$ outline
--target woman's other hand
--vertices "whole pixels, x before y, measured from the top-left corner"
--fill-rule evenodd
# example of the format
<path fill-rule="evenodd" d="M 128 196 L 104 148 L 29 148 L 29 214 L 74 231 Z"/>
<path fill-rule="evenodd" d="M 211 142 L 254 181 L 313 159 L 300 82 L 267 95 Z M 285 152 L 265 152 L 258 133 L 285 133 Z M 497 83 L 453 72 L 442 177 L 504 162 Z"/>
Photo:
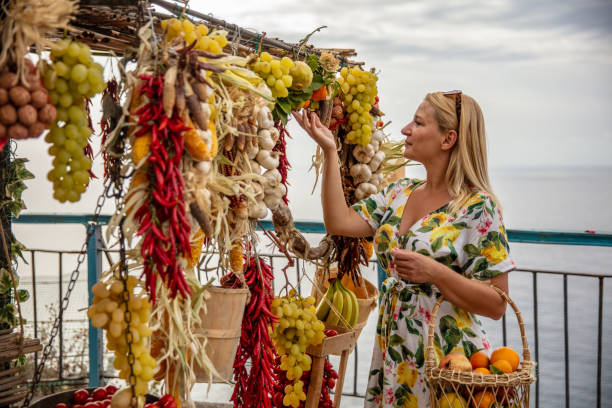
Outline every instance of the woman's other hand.
<path fill-rule="evenodd" d="M 335 151 L 336 147 L 333 135 L 330 130 L 321 123 L 316 113 L 310 111 L 303 109 L 297 113 L 296 111 L 292 112 L 293 116 L 299 124 L 311 137 L 324 151 Z"/>
<path fill-rule="evenodd" d="M 390 253 L 393 258 L 393 265 L 400 278 L 415 283 L 433 283 L 436 277 L 438 269 L 440 265 L 438 262 L 431 258 L 413 251 L 395 248 L 390 251 Z"/>

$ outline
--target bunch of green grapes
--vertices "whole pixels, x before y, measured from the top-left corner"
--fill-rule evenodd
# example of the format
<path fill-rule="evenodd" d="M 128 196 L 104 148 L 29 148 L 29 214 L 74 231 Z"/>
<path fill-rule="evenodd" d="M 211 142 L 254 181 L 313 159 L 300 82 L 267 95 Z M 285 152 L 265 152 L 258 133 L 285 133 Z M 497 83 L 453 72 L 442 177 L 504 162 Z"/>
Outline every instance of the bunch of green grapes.
<path fill-rule="evenodd" d="M 286 378 L 294 383 L 285 386 L 285 394 L 282 405 L 296 408 L 301 401 L 305 401 L 306 397 L 301 379 L 303 372 L 310 370 L 312 361 L 310 356 L 306 352 L 307 346 L 320 344 L 325 336 L 324 331 L 324 323 L 317 319 L 315 314 L 316 310 L 314 306 L 315 300 L 313 296 L 303 299 L 292 290 L 287 297 L 275 298 L 271 304 L 273 313 L 279 317 L 279 322 L 275 327 L 271 336 L 281 360 L 280 368 L 286 372 Z"/>
<path fill-rule="evenodd" d="M 51 60 L 54 64 L 47 66 L 44 70 L 43 81 L 48 91 L 52 103 L 57 109 L 57 120 L 44 139 L 53 145 L 49 148 L 49 152 L 53 157 L 53 169 L 46 175 L 53 184 L 54 192 L 54 198 L 61 202 L 69 201 L 74 202 L 78 201 L 81 195 L 86 189 L 89 182 L 89 171 L 92 165 L 91 160 L 86 155 L 84 149 L 88 143 L 88 139 L 91 134 L 91 130 L 88 125 L 88 114 L 86 110 L 86 98 L 90 98 L 104 90 L 105 84 L 102 73 L 103 68 L 92 60 L 90 47 L 79 42 L 66 39 L 58 42 L 51 52 Z"/>
<path fill-rule="evenodd" d="M 209 28 L 203 24 L 194 25 L 189 19 L 180 19 L 173 18 L 161 21 L 161 28 L 166 31 L 166 40 L 170 42 L 178 38 L 182 38 L 188 44 L 193 44 L 194 40 L 196 42 L 194 49 L 205 51 L 214 54 L 223 54 L 223 48 L 228 44 L 227 36 L 227 32 L 223 30 L 215 30 L 209 33 Z"/>
<path fill-rule="evenodd" d="M 93 303 L 89 308 L 87 314 L 91 321 L 93 326 L 105 330 L 108 349 L 114 352 L 115 358 L 113 365 L 119 372 L 119 378 L 129 381 L 130 371 L 128 356 L 129 351 L 126 339 L 127 324 L 125 320 L 126 305 L 123 299 L 124 284 L 122 280 L 114 278 L 107 282 L 98 282 L 91 288 L 94 295 Z M 135 391 L 137 395 L 145 395 L 148 390 L 148 382 L 153 378 L 156 365 L 156 361 L 150 354 L 149 336 L 153 333 L 148 325 L 151 315 L 151 304 L 148 297 L 144 291 L 137 294 L 135 290 L 139 283 L 137 278 L 129 276 L 127 282 L 127 288 L 130 293 L 130 298 L 127 309 L 131 312 L 130 330 L 133 341 L 131 345 L 131 349 L 135 359 L 133 366 L 133 372 L 136 378 Z"/>
<path fill-rule="evenodd" d="M 290 72 L 294 65 L 294 63 L 289 57 L 283 57 L 281 60 L 275 59 L 268 52 L 263 52 L 255 62 L 251 65 L 251 69 L 264 80 L 272 92 L 273 98 L 280 98 L 287 97 L 289 92 L 288 89 L 293 85 L 293 78 Z"/>
<path fill-rule="evenodd" d="M 345 67 L 340 70 L 340 76 L 337 80 L 342 89 L 342 101 L 346 111 L 349 116 L 349 124 L 351 128 L 346 137 L 347 142 L 351 144 L 356 144 L 364 146 L 369 143 L 373 130 L 372 125 L 373 119 L 370 114 L 371 107 L 376 103 L 377 91 L 377 76 L 370 72 L 364 71 L 354 67 L 349 69 Z"/>

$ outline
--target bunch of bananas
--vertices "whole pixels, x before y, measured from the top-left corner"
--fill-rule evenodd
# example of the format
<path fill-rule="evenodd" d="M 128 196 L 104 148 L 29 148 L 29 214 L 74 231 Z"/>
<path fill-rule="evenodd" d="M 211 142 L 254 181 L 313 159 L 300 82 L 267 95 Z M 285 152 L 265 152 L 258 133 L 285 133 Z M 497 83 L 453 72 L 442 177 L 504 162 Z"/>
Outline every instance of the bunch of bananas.
<path fill-rule="evenodd" d="M 357 321 L 359 312 L 359 307 L 356 295 L 348 289 L 337 278 L 329 287 L 326 293 L 317 308 L 316 315 L 318 319 L 332 325 L 343 327 L 350 329 L 354 327 Z"/>

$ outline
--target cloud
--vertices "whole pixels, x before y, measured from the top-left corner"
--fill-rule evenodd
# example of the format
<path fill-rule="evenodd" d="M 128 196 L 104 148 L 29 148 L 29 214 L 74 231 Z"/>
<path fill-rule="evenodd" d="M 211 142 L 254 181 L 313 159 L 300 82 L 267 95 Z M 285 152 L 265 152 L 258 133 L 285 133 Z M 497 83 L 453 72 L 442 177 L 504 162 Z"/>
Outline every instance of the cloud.
<path fill-rule="evenodd" d="M 611 62 L 612 30 L 612 1 L 588 0 L 578 2 L 511 0 L 481 2 L 475 0 L 453 1 L 384 1 L 374 7 L 370 1 L 338 1 L 333 2 L 317 1 L 307 3 L 289 2 L 285 4 L 258 2 L 244 9 L 230 12 L 234 21 L 284 39 L 297 42 L 313 29 L 321 25 L 328 25 L 327 29 L 315 35 L 312 40 L 317 46 L 355 48 L 360 55 L 384 56 L 392 58 L 400 57 L 457 60 L 461 59 L 507 63 L 529 61 L 574 61 Z"/>

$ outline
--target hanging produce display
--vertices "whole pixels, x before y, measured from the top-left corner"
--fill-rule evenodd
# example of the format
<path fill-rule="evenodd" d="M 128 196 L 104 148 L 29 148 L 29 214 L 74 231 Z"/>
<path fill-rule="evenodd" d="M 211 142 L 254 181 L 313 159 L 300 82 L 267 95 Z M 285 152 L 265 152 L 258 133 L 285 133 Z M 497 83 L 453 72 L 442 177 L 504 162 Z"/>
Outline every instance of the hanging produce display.
<path fill-rule="evenodd" d="M 343 365 L 357 338 L 356 323 L 365 319 L 355 294 L 366 291 L 358 268 L 372 255 L 368 240 L 325 236 L 315 248 L 295 227 L 287 193 L 290 164 L 285 150 L 290 137 L 286 128 L 292 110 L 311 109 L 335 135 L 340 158 L 345 199 L 349 205 L 380 191 L 398 147 L 386 142 L 378 102 L 376 73 L 348 63 L 343 50 L 314 50 L 305 41 L 284 50 L 268 45 L 244 45 L 236 34 L 189 20 L 182 12 L 179 18 L 159 19 L 145 7 L 137 10 L 135 28 L 126 28 L 137 41 L 137 48 L 127 47 L 117 65 L 118 75 L 105 84 L 102 66 L 93 61 L 92 50 L 117 51 L 116 39 L 103 41 L 68 24 L 69 17 L 76 12 L 73 1 L 62 0 L 50 14 L 56 21 L 37 16 L 39 32 L 28 30 L 23 19 L 31 11 L 10 2 L 12 37 L 0 56 L 0 142 L 37 136 L 44 132 L 54 164 L 48 175 L 57 201 L 78 201 L 90 182 L 92 165 L 90 139 L 92 131 L 88 100 L 102 92 L 101 152 L 104 162 L 105 194 L 115 198 L 116 209 L 108 224 L 106 240 L 120 247 L 120 259 L 92 287 L 93 299 L 87 313 L 93 326 L 103 330 L 119 377 L 129 385 L 113 394 L 111 407 L 143 406 L 151 380 L 163 381 L 164 398 L 147 406 L 194 407 L 190 392 L 197 381 L 223 381 L 214 330 L 205 324 L 223 316 L 210 302 L 219 302 L 215 290 L 243 293 L 238 312 L 241 334 L 234 346 L 233 373 L 235 384 L 232 400 L 235 407 L 331 407 L 330 392 L 345 369 L 336 374 L 326 357 L 334 351 L 342 353 Z M 282 272 L 295 263 L 293 256 L 327 269 L 336 262 L 338 275 L 322 288 L 317 306 L 315 296 L 301 297 L 287 279 L 281 291 L 274 291 L 275 272 L 257 253 L 259 221 L 271 215 L 274 231 L 263 232 L 289 260 Z M 28 47 L 51 50 L 47 59 L 41 58 L 36 67 L 25 55 Z M 36 0 L 40 11 L 51 9 L 49 0 Z M 321 156 L 318 151 L 313 166 L 318 174 Z M 321 395 L 310 392 L 321 384 Z M 3 41 L 11 36 L 3 26 Z"/>

